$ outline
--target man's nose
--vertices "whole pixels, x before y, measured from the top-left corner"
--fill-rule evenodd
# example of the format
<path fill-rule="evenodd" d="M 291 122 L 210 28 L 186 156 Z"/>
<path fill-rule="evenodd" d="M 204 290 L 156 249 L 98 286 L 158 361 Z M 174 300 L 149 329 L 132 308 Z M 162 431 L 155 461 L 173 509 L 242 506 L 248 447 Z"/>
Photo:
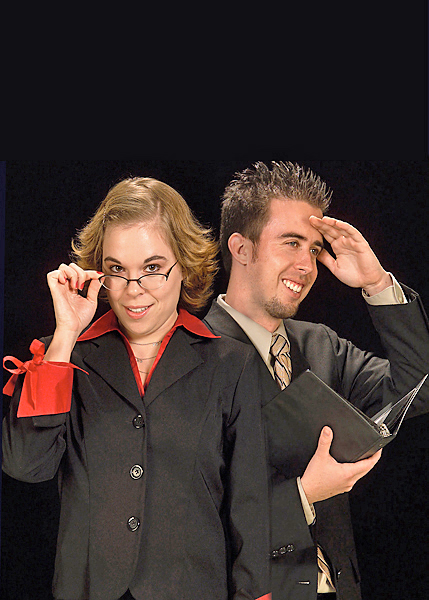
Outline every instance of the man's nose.
<path fill-rule="evenodd" d="M 316 259 L 314 255 L 309 251 L 303 250 L 300 254 L 296 263 L 296 268 L 302 272 L 308 274 L 312 272 L 316 267 Z"/>

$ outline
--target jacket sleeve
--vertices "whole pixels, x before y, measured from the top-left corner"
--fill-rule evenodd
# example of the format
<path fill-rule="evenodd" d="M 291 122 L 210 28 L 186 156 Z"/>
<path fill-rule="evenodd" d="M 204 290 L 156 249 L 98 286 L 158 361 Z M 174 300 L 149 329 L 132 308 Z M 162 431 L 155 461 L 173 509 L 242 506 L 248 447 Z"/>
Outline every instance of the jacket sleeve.
<path fill-rule="evenodd" d="M 51 479 L 55 476 L 65 449 L 65 424 L 71 402 L 73 379 L 73 365 L 66 363 L 48 363 L 43 361 L 43 356 L 40 352 L 41 348 L 33 342 L 31 348 L 35 355 L 32 361 L 23 364 L 19 373 L 13 374 L 14 381 L 8 382 L 6 392 L 13 393 L 9 409 L 3 420 L 2 443 L 3 462 L 2 469 L 10 476 L 21 481 L 37 483 Z"/>
<path fill-rule="evenodd" d="M 228 420 L 226 434 L 227 454 L 229 458 L 229 474 L 227 490 L 228 502 L 227 526 L 231 555 L 233 600 L 267 600 L 271 599 L 269 572 L 269 507 L 268 478 L 264 429 L 262 424 L 260 383 L 262 378 L 258 376 L 259 362 L 255 351 L 251 348 L 239 380 L 234 392 L 233 408 Z"/>
<path fill-rule="evenodd" d="M 375 328 L 378 332 L 389 363 L 389 375 L 394 396 L 392 400 L 397 400 L 415 386 L 425 374 L 429 373 L 429 322 L 422 302 L 418 294 L 406 286 L 402 285 L 408 300 L 407 304 L 383 306 L 368 306 L 369 312 Z M 429 384 L 426 382 L 408 411 L 407 418 L 428 412 L 429 408 Z"/>
<path fill-rule="evenodd" d="M 336 368 L 332 368 L 332 373 L 321 378 L 334 387 L 346 398 L 371 417 L 383 406 L 399 399 L 413 388 L 429 370 L 429 333 L 428 320 L 420 299 L 416 293 L 404 286 L 409 302 L 404 304 L 381 306 L 368 306 L 369 313 L 384 349 L 386 358 L 379 358 L 368 352 L 363 352 L 351 343 L 338 337 L 332 330 L 323 326 L 330 340 Z M 426 382 L 408 411 L 407 417 L 411 417 L 428 411 L 429 386 Z M 327 366 L 332 362 L 325 356 Z"/>

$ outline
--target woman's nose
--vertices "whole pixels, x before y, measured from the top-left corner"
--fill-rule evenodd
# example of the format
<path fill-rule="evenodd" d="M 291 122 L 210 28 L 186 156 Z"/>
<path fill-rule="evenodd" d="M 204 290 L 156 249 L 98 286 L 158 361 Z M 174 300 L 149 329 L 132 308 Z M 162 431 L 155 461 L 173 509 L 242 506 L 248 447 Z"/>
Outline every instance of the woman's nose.
<path fill-rule="evenodd" d="M 141 286 L 140 285 L 137 280 L 130 280 L 128 284 L 126 289 L 129 294 L 133 295 L 144 294 L 147 290 Z"/>

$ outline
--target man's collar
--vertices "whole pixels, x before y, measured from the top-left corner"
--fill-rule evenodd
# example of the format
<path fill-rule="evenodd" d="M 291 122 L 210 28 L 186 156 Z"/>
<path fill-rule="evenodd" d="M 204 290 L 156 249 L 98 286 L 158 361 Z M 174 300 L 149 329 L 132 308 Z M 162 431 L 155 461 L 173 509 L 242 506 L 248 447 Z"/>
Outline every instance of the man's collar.
<path fill-rule="evenodd" d="M 272 335 L 272 333 L 245 315 L 244 315 L 229 305 L 225 300 L 225 294 L 220 294 L 217 298 L 218 303 L 237 323 L 244 331 L 263 359 L 266 364 L 270 366 L 270 350 Z M 282 320 L 279 326 L 274 333 L 281 333 L 287 340 L 288 338 L 283 321 Z"/>

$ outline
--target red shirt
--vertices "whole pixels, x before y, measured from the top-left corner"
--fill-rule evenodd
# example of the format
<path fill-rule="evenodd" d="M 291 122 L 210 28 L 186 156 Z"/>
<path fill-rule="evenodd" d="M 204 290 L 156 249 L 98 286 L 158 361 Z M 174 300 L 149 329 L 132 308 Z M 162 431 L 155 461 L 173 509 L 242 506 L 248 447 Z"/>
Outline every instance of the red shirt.
<path fill-rule="evenodd" d="M 18 417 L 29 417 L 70 412 L 73 381 L 73 369 L 81 369 L 71 363 L 47 361 L 44 360 L 45 349 L 43 343 L 34 339 L 29 348 L 33 355 L 33 359 L 24 363 L 13 357 L 7 355 L 3 361 L 3 365 L 8 360 L 14 363 L 18 368 L 14 369 L 5 368 L 13 374 L 2 391 L 7 395 L 12 396 L 19 373 L 26 373 L 17 414 Z M 180 308 L 176 323 L 163 339 L 152 367 L 143 386 L 135 357 L 128 340 L 119 328 L 117 318 L 112 309 L 95 322 L 78 338 L 78 342 L 94 339 L 112 331 L 118 331 L 123 338 L 140 394 L 143 396 L 154 370 L 175 330 L 180 326 L 197 335 L 209 338 L 218 338 L 197 318 L 184 310 Z"/>

